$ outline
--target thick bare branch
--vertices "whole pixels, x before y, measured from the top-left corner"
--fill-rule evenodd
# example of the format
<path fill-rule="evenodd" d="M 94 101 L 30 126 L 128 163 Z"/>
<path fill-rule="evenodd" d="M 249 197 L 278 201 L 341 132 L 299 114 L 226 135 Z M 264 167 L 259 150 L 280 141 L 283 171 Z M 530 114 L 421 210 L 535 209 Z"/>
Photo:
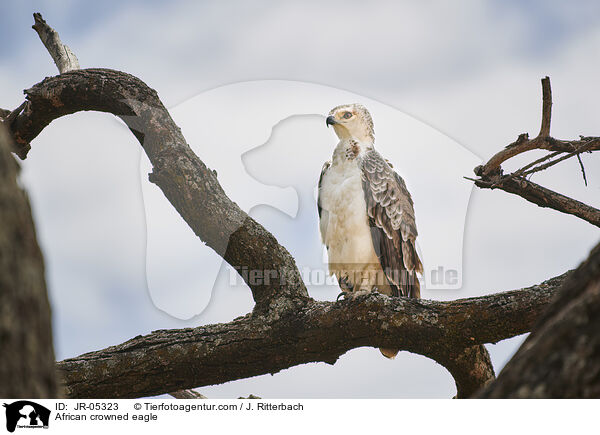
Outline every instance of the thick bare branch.
<path fill-rule="evenodd" d="M 444 365 L 459 357 L 473 361 L 481 361 L 481 356 L 470 354 L 462 355 L 461 349 L 494 342 L 527 332 L 565 278 L 565 274 L 530 288 L 475 298 L 444 302 L 389 297 L 375 293 L 368 296 L 333 303 L 312 301 L 297 311 L 276 319 L 255 314 L 242 317 L 229 323 L 204 326 L 191 329 L 157 331 L 145 336 L 139 336 L 123 344 L 63 361 L 57 364 L 65 380 L 69 397 L 138 397 L 203 386 L 275 372 L 300 364 L 319 361 L 333 364 L 344 352 L 359 346 L 391 347 L 425 355 Z M 457 385 L 473 391 L 473 381 L 457 379 Z M 480 386 L 490 380 L 484 369 L 477 377 Z M 470 395 L 458 390 L 458 398 Z"/>
<path fill-rule="evenodd" d="M 480 397 L 491 398 L 600 398 L 600 244 L 595 247 L 587 260 L 566 279 L 553 302 L 538 320 L 525 342 L 505 367 L 496 381 L 492 383 L 481 393 Z"/>
<path fill-rule="evenodd" d="M 68 46 L 62 43 L 58 34 L 55 30 L 50 27 L 42 17 L 40 13 L 33 13 L 35 23 L 32 27 L 38 34 L 42 42 L 53 59 L 58 69 L 61 74 L 68 71 L 80 69 L 78 59 Z"/>
<path fill-rule="evenodd" d="M 248 283 L 259 311 L 275 307 L 279 310 L 291 309 L 308 301 L 308 294 L 293 259 L 286 249 L 279 244 L 275 238 L 227 197 L 213 172 L 195 155 L 155 92 L 139 79 L 126 73 L 104 69 L 87 69 L 68 72 L 45 80 L 26 91 L 27 105 L 12 124 L 13 135 L 20 149 L 20 157 L 25 157 L 31 141 L 54 119 L 83 110 L 95 110 L 114 114 L 124 121 L 143 147 L 153 166 L 150 181 L 158 185 L 171 203 L 200 239 L 213 249 L 231 265 L 240 269 L 244 266 L 249 269 L 271 274 L 272 279 Z"/>

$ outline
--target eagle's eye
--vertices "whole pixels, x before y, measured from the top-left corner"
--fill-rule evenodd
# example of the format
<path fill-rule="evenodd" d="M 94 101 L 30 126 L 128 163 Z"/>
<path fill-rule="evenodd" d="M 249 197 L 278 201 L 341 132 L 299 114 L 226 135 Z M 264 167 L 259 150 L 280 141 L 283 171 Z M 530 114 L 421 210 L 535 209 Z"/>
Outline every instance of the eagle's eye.
<path fill-rule="evenodd" d="M 352 117 L 352 113 L 350 112 L 344 112 L 343 116 L 341 116 L 345 119 L 348 119 Z"/>

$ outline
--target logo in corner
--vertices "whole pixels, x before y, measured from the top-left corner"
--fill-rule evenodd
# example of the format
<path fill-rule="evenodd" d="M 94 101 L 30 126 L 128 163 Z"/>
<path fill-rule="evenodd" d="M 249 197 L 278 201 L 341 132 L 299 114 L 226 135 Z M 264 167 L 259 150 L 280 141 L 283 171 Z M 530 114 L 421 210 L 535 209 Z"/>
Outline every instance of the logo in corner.
<path fill-rule="evenodd" d="M 34 402 L 25 400 L 21 400 L 8 404 L 2 404 L 6 409 L 6 427 L 9 432 L 14 432 L 16 428 L 48 428 L 49 424 L 50 413 L 51 411 L 45 407 Z"/>

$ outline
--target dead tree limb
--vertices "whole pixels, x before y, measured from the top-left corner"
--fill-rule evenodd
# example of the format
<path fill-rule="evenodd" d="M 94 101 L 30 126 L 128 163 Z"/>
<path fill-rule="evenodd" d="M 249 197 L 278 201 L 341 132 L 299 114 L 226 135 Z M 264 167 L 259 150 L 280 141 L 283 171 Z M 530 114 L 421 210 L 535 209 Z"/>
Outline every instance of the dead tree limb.
<path fill-rule="evenodd" d="M 542 81 L 542 121 L 539 135 L 535 138 L 530 140 L 527 133 L 519 135 L 518 139 L 493 156 L 486 164 L 477 167 L 473 170 L 479 178 L 475 179 L 464 177 L 474 182 L 478 188 L 500 189 L 519 196 L 541 207 L 548 207 L 567 214 L 571 214 L 585 220 L 593 225 L 600 227 L 600 210 L 531 182 L 527 177 L 546 169 L 560 162 L 572 157 L 577 157 L 581 164 L 580 153 L 600 150 L 600 137 L 587 137 L 581 136 L 579 140 L 568 141 L 555 139 L 550 136 L 552 97 L 549 77 L 544 77 Z M 549 150 L 551 153 L 537 160 L 510 174 L 505 175 L 501 166 L 507 160 L 520 154 L 535 149 Z M 587 186 L 584 167 L 581 163 L 584 180 Z"/>
<path fill-rule="evenodd" d="M 104 69 L 85 69 L 68 72 L 46 79 L 25 91 L 27 102 L 25 107 L 12 124 L 13 136 L 19 148 L 19 155 L 24 159 L 30 147 L 29 143 L 54 119 L 83 110 L 93 110 L 111 113 L 123 120 L 141 144 L 153 166 L 149 179 L 158 186 L 199 238 L 239 271 L 244 266 L 249 269 L 273 273 L 277 277 L 258 283 L 247 281 L 252 291 L 257 310 L 263 311 L 275 305 L 282 309 L 291 309 L 308 301 L 308 294 L 291 255 L 273 236 L 229 199 L 220 185 L 215 174 L 193 152 L 156 93 L 138 78 L 122 72 Z"/>
<path fill-rule="evenodd" d="M 38 34 L 42 42 L 53 59 L 60 73 L 62 73 L 73 70 L 79 69 L 79 63 L 77 58 L 68 46 L 62 43 L 58 34 L 55 30 L 50 27 L 42 17 L 40 13 L 34 13 L 34 18 L 35 22 L 32 27 Z"/>
<path fill-rule="evenodd" d="M 448 367 L 453 374 L 464 370 L 453 358 L 461 355 L 461 349 L 485 343 L 492 343 L 527 332 L 545 308 L 564 279 L 566 274 L 530 288 L 475 298 L 444 302 L 389 297 L 375 293 L 365 297 L 333 303 L 312 301 L 293 313 L 289 312 L 277 319 L 249 314 L 226 324 L 218 324 L 178 330 L 163 330 L 137 337 L 122 344 L 57 363 L 70 397 L 139 397 L 215 384 L 279 371 L 286 368 L 310 362 L 324 362 L 332 364 L 348 350 L 361 346 L 392 347 L 427 356 Z M 481 387 L 465 377 L 456 379 L 458 387 L 474 389 Z M 484 368 L 479 367 L 481 373 L 474 378 L 489 381 Z M 480 360 L 478 356 L 466 355 L 465 359 Z M 469 396 L 460 389 L 457 397 Z"/>

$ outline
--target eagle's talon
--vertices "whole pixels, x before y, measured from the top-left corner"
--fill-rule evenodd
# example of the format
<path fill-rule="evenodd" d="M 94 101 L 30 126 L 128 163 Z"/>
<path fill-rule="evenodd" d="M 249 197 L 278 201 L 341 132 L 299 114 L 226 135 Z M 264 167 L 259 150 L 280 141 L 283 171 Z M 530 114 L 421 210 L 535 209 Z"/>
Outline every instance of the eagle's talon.
<path fill-rule="evenodd" d="M 350 295 L 351 292 L 343 291 L 337 296 L 336 301 L 336 302 L 340 300 L 341 296 L 342 297 L 345 299 L 347 299 Z"/>

